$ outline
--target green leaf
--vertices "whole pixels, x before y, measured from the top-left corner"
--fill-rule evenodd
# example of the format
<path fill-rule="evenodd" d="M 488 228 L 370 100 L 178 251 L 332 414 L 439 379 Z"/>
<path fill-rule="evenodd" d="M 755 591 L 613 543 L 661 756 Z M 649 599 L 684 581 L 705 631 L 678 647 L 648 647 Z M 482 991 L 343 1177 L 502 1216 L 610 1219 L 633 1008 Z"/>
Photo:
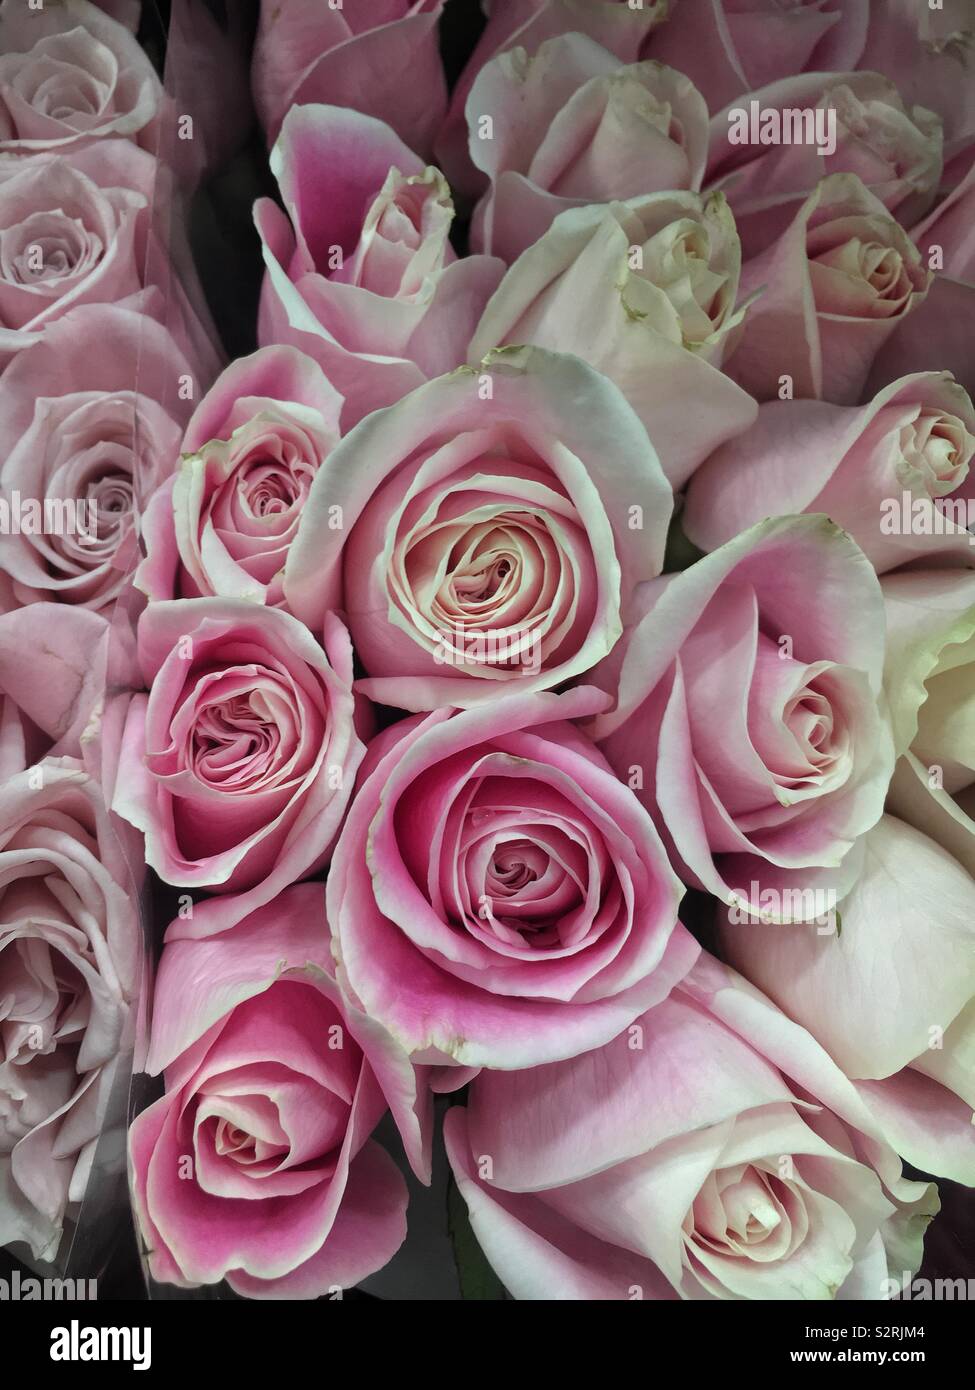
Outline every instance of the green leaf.
<path fill-rule="evenodd" d="M 448 1218 L 448 1228 L 452 1244 L 463 1300 L 498 1301 L 505 1300 L 507 1295 L 503 1286 L 484 1255 L 473 1233 L 467 1208 L 455 1181 L 451 1178 L 447 1195 Z"/>

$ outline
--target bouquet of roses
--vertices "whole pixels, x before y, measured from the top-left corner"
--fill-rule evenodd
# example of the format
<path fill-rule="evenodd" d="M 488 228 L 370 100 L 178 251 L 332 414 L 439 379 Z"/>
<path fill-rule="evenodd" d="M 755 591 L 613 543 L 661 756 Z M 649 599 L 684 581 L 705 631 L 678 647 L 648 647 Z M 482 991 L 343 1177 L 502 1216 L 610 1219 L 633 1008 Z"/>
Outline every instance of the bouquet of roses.
<path fill-rule="evenodd" d="M 262 0 L 252 34 L 175 0 L 165 84 L 134 37 L 135 6 L 4 3 L 0 15 L 0 675 L 4 822 L 0 828 L 0 1238 L 52 1261 L 133 1070 L 127 1157 L 132 1211 L 149 1280 L 190 1290 L 221 1283 L 245 1298 L 313 1299 L 417 1277 L 414 1231 L 455 1243 L 461 1290 L 523 1299 L 870 1300 L 909 1294 L 940 1193 L 975 1184 L 975 356 L 968 324 L 975 307 L 975 19 L 968 4 L 675 0 L 459 0 Z M 255 228 L 233 220 L 231 257 L 254 256 L 255 303 L 201 274 L 232 353 L 224 356 L 192 263 L 190 195 L 233 170 Z M 80 535 L 50 528 L 47 504 L 95 517 Z M 245 53 L 260 131 L 246 149 Z M 145 938 L 134 912 L 143 861 Z"/>

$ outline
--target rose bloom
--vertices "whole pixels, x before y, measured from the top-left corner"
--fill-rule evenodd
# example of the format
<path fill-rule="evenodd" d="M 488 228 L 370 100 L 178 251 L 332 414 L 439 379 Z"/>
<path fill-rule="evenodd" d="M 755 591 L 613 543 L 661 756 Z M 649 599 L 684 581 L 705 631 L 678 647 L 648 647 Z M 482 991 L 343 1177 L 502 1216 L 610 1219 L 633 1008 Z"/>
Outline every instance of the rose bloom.
<path fill-rule="evenodd" d="M 576 358 L 529 348 L 494 354 L 477 373 L 468 370 L 435 381 L 361 423 L 331 454 L 314 481 L 286 567 L 284 592 L 290 609 L 315 630 L 330 607 L 346 613 L 356 652 L 370 676 L 358 686 L 371 699 L 411 711 L 489 701 L 505 690 L 546 688 L 586 671 L 613 648 L 637 583 L 659 573 L 673 498 L 644 429 L 615 386 Z"/>
<path fill-rule="evenodd" d="M 889 1273 L 919 1268 L 925 1226 L 939 1208 L 935 1185 L 909 1181 L 858 1092 L 812 1037 L 721 963 L 704 956 L 673 994 L 596 1052 L 518 1073 L 484 1071 L 471 1085 L 468 1107 L 448 1110 L 444 1131 L 451 1165 L 480 1244 L 513 1297 L 534 1300 L 776 1300 L 881 1299 Z"/>
<path fill-rule="evenodd" d="M 633 63 L 646 55 L 648 35 L 665 18 L 666 6 L 661 0 L 645 0 L 638 6 L 631 6 L 627 0 L 483 0 L 482 9 L 487 13 L 487 23 L 472 54 L 451 93 L 448 115 L 437 136 L 436 153 L 453 186 L 467 193 L 481 192 L 484 181 L 470 161 L 465 106 L 473 83 L 485 64 L 495 57 L 516 47 L 523 49 L 531 58 L 545 40 L 571 32 L 581 33 L 598 42 L 625 63 Z M 674 65 L 684 72 L 682 64 Z"/>
<path fill-rule="evenodd" d="M 6 778 L 0 785 L 0 975 L 3 981 L 2 1061 L 0 1078 L 0 1244 L 25 1241 L 36 1259 L 55 1259 L 65 1222 L 76 1216 L 85 1193 L 97 1141 L 106 1117 L 120 1051 L 131 1045 L 130 1008 L 138 981 L 139 927 L 135 899 L 97 783 L 77 758 L 56 756 Z M 51 676 L 46 655 L 37 675 Z"/>
<path fill-rule="evenodd" d="M 561 212 L 547 232 L 515 260 L 486 307 L 468 350 L 468 363 L 477 365 L 495 345 L 528 343 L 582 357 L 618 385 L 647 428 L 671 486 L 680 487 L 706 455 L 753 423 L 757 404 L 718 369 L 744 315 L 736 306 L 741 259 L 734 219 L 723 196 L 676 191 Z M 686 400 L 695 400 L 695 410 L 689 414 Z"/>
<path fill-rule="evenodd" d="M 964 529 L 964 517 L 975 496 L 975 411 L 968 395 L 946 372 L 927 372 L 892 382 L 867 405 L 854 407 L 809 400 L 764 402 L 753 426 L 721 448 L 694 474 L 681 522 L 690 541 L 709 551 L 770 514 L 781 515 L 804 511 L 826 514 L 852 536 L 880 573 L 916 559 L 940 563 L 975 564 L 970 534 Z M 911 532 L 913 508 L 930 534 Z M 963 521 L 959 525 L 947 508 L 954 508 Z"/>
<path fill-rule="evenodd" d="M 939 117 L 921 106 L 907 107 L 898 90 L 885 78 L 876 73 L 818 73 L 777 82 L 745 96 L 737 95 L 712 121 L 706 187 L 724 189 L 737 218 L 746 258 L 756 256 L 785 231 L 799 207 L 823 176 L 838 173 L 854 174 L 907 228 L 917 221 L 935 198 L 942 172 L 942 125 Z M 757 102 L 761 112 L 802 109 L 830 114 L 835 122 L 835 150 L 822 154 L 815 143 L 775 144 L 731 143 L 730 110 L 750 111 L 751 102 Z"/>
<path fill-rule="evenodd" d="M 703 97 L 681 73 L 656 63 L 621 64 L 613 54 L 585 36 L 574 33 L 544 42 L 532 58 L 520 47 L 495 58 L 479 72 L 466 105 L 471 159 L 492 184 L 477 206 L 471 231 L 473 245 L 510 262 L 541 236 L 561 211 L 594 203 L 621 200 L 661 190 L 700 189 L 707 152 L 707 110 Z"/>
<path fill-rule="evenodd" d="M 81 142 L 113 136 L 135 138 L 145 149 L 155 150 L 163 88 L 147 56 L 129 29 L 86 0 L 60 0 L 57 4 L 30 6 L 17 0 L 6 0 L 0 11 L 0 153 L 22 153 L 69 148 Z"/>
<path fill-rule="evenodd" d="M 941 0 L 940 7 L 914 5 L 911 0 L 891 0 L 888 4 L 872 6 L 866 43 L 859 67 L 885 73 L 904 93 L 940 115 L 944 123 L 946 163 L 950 172 L 952 161 L 964 171 L 969 161 L 975 126 L 975 53 L 970 38 L 975 29 L 970 0 Z"/>
<path fill-rule="evenodd" d="M 785 7 L 780 0 L 677 0 L 668 13 L 668 21 L 653 33 L 647 54 L 684 72 L 707 97 L 712 112 L 733 104 L 738 97 L 744 106 L 754 90 L 804 72 L 819 74 L 854 69 L 863 49 L 870 13 L 869 0 L 803 0 Z"/>
<path fill-rule="evenodd" d="M 975 876 L 975 752 L 969 732 L 975 701 L 975 576 L 952 569 L 926 569 L 885 576 L 882 585 L 887 617 L 887 648 L 885 683 L 899 759 L 891 786 L 888 807 L 897 816 L 930 836 Z"/>
<path fill-rule="evenodd" d="M 155 991 L 148 1071 L 164 1074 L 165 1094 L 134 1120 L 129 1137 L 133 1206 L 153 1279 L 188 1287 L 226 1280 L 236 1292 L 252 1298 L 314 1298 L 353 1286 L 390 1260 L 406 1234 L 407 1187 L 393 1160 L 369 1136 L 391 1102 L 411 1159 L 428 1182 L 429 1155 L 421 1153 L 412 1068 L 382 1031 L 344 1001 L 334 980 L 320 884 L 294 885 L 240 923 L 230 939 L 172 942 L 164 950 Z"/>
<path fill-rule="evenodd" d="M 517 1068 L 570 1056 L 606 1041 L 669 991 L 692 965 L 699 947 L 676 918 L 681 889 L 645 811 L 589 741 L 570 722 L 605 706 L 605 697 L 588 687 L 557 696 L 547 692 L 509 697 L 461 714 L 444 709 L 394 725 L 376 740 L 333 859 L 325 890 L 342 987 L 422 1065 Z"/>
<path fill-rule="evenodd" d="M 925 298 L 931 278 L 913 242 L 856 175 L 835 174 L 823 179 L 801 208 L 786 231 L 761 254 L 743 266 L 741 293 L 763 290 L 747 314 L 741 341 L 726 368 L 738 383 L 762 401 L 781 395 L 784 377 L 791 378 L 790 395 L 853 404 L 858 401 L 875 356 L 900 323 Z"/>
<path fill-rule="evenodd" d="M 438 24 L 444 0 L 346 0 L 340 7 L 317 0 L 261 0 L 259 25 L 252 67 L 254 101 L 270 143 L 291 107 L 322 101 L 341 107 L 348 106 L 388 123 L 412 148 L 428 151 L 447 107 L 446 84 L 438 45 Z"/>
<path fill-rule="evenodd" d="M 331 384 L 344 396 L 343 430 L 377 407 L 390 404 L 427 379 L 459 366 L 484 303 L 496 287 L 504 267 L 482 255 L 457 259 L 448 239 L 454 212 L 449 190 L 439 170 L 427 167 L 386 125 L 355 111 L 315 105 L 290 109 L 270 158 L 286 211 L 267 198 L 255 204 L 255 221 L 263 242 L 266 269 L 258 327 L 260 343 L 290 343 L 318 361 Z"/>
<path fill-rule="evenodd" d="M 238 599 L 206 598 L 150 604 L 139 621 L 139 654 L 149 694 L 134 701 L 128 721 L 114 810 L 144 833 L 146 861 L 166 883 L 235 894 L 197 906 L 185 934 L 202 936 L 229 927 L 291 882 L 321 869 L 340 826 L 363 749 L 353 726 L 352 651 L 345 628 L 332 614 L 324 623 L 324 650 L 302 624 L 283 612 Z"/>
<path fill-rule="evenodd" d="M 887 814 L 867 835 L 863 874 L 839 906 L 841 939 L 809 925 L 734 924 L 719 910 L 718 921 L 723 954 L 821 1042 L 846 1075 L 853 1079 L 893 1148 L 916 1168 L 970 1185 L 975 1184 L 975 1147 L 972 1142 L 972 1113 L 975 1108 L 975 1078 L 970 1061 L 975 1043 L 975 885 L 970 874 L 928 837 Z"/>
<path fill-rule="evenodd" d="M 0 367 L 5 366 L 16 352 L 32 344 L 49 325 L 79 304 L 117 303 L 142 290 L 148 239 L 151 195 L 157 166 L 153 157 L 122 140 L 111 140 L 58 158 L 46 154 L 18 163 L 10 176 L 0 176 Z"/>
<path fill-rule="evenodd" d="M 147 510 L 144 527 L 147 557 L 135 579 L 151 599 L 221 595 L 280 605 L 285 561 L 319 465 L 338 441 L 341 400 L 315 362 L 291 347 L 268 347 L 232 363 L 215 382 L 195 412 L 185 435 L 181 465 L 156 492 Z"/>
<path fill-rule="evenodd" d="M 11 577 L 14 596 L 20 604 L 47 598 L 98 609 L 111 605 L 124 588 L 137 556 L 138 519 L 153 489 L 172 472 L 188 407 L 178 399 L 178 383 L 189 368 L 167 330 L 146 314 L 116 306 L 90 304 L 73 309 L 51 325 L 36 343 L 20 352 L 0 380 L 0 500 L 13 519 L 30 500 L 37 504 L 45 528 L 14 533 L 9 526 L 0 537 L 0 568 Z M 23 514 L 21 524 L 34 526 Z"/>
<path fill-rule="evenodd" d="M 877 576 L 853 541 L 823 516 L 774 519 L 752 529 L 685 570 L 645 586 L 639 598 L 643 613 L 593 680 L 618 694 L 616 708 L 595 720 L 593 732 L 619 776 L 638 788 L 686 881 L 728 902 L 746 901 L 753 906 L 765 890 L 846 889 L 860 868 L 855 841 L 880 818 L 893 765 L 892 736 L 879 704 L 884 654 L 883 603 Z M 781 916 L 802 915 L 804 896 L 797 908 L 782 907 Z"/>

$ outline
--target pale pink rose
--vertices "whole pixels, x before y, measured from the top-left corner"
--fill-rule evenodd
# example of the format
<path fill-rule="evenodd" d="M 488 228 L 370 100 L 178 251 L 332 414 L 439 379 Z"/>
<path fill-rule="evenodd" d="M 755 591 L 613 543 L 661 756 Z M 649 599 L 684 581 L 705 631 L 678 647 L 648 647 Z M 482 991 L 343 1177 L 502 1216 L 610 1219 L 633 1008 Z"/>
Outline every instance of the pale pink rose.
<path fill-rule="evenodd" d="M 856 66 L 864 45 L 869 17 L 869 0 L 802 0 L 784 6 L 780 0 L 675 0 L 668 10 L 667 22 L 654 32 L 645 55 L 663 61 L 687 75 L 707 98 L 713 112 L 767 84 L 803 73 L 843 72 Z"/>
<path fill-rule="evenodd" d="M 413 1069 L 388 1037 L 344 1000 L 333 978 L 321 885 L 303 884 L 287 888 L 274 902 L 247 916 L 228 939 L 172 942 L 164 950 L 155 991 L 148 1071 L 164 1073 L 166 1093 L 134 1120 L 129 1137 L 134 1212 L 154 1279 L 188 1288 L 225 1280 L 241 1295 L 262 1298 L 315 1298 L 351 1287 L 389 1261 L 406 1235 L 407 1186 L 392 1160 L 370 1135 L 390 1103 L 417 1171 L 425 1176 Z"/>
<path fill-rule="evenodd" d="M 926 212 L 936 195 L 942 172 L 942 128 L 940 118 L 922 106 L 907 107 L 896 87 L 878 73 L 817 73 L 782 80 L 732 101 L 712 119 L 706 187 L 725 191 L 736 217 L 746 258 L 755 257 L 786 230 L 800 206 L 824 176 L 836 173 L 855 175 L 908 228 Z M 765 122 L 773 135 L 783 135 L 776 123 L 785 111 L 810 112 L 801 127 L 802 143 L 752 143 L 752 104 L 757 104 L 759 138 Z M 810 135 L 825 133 L 829 142 L 822 153 Z M 831 137 L 828 122 L 836 123 Z M 735 142 L 743 134 L 746 143 Z M 790 137 L 794 127 L 785 126 Z"/>
<path fill-rule="evenodd" d="M 0 500 L 10 520 L 0 537 L 0 569 L 10 576 L 18 603 L 31 603 L 48 598 L 98 609 L 109 607 L 123 590 L 138 558 L 138 520 L 154 489 L 172 473 L 189 404 L 179 399 L 179 387 L 189 368 L 166 329 L 145 314 L 117 306 L 89 304 L 70 310 L 16 357 L 0 380 Z"/>
<path fill-rule="evenodd" d="M 482 0 L 482 7 L 489 20 L 451 95 L 448 114 L 436 140 L 436 153 L 453 187 L 468 193 L 480 193 L 485 180 L 473 166 L 469 155 L 465 107 L 472 85 L 485 64 L 498 55 L 518 46 L 532 57 L 545 40 L 571 32 L 587 35 L 628 64 L 647 56 L 646 50 L 649 33 L 666 17 L 666 0 L 566 0 Z"/>
<path fill-rule="evenodd" d="M 952 569 L 924 569 L 888 575 L 882 582 L 887 618 L 887 645 L 885 683 L 899 759 L 890 790 L 887 809 L 945 847 L 975 878 L 975 753 L 969 733 L 975 704 L 975 576 Z"/>
<path fill-rule="evenodd" d="M 422 1064 L 515 1069 L 570 1056 L 605 1042 L 668 993 L 692 965 L 699 948 L 676 917 L 681 890 L 646 812 L 589 741 L 568 721 L 592 714 L 607 703 L 599 691 L 584 687 L 562 694 L 515 695 L 459 714 L 445 709 L 394 725 L 376 739 L 333 859 L 326 886 L 328 912 L 342 987 Z"/>
<path fill-rule="evenodd" d="M 97 784 L 77 758 L 53 757 L 0 783 L 0 973 L 4 981 L 3 1063 L 0 1067 L 0 1244 L 26 1241 L 36 1259 L 56 1258 L 65 1221 L 77 1215 L 86 1190 L 97 1141 L 104 1124 L 121 1055 L 132 1042 L 130 1007 L 137 992 L 140 940 L 136 900 Z"/>
<path fill-rule="evenodd" d="M 723 955 L 819 1040 L 859 1090 L 897 1152 L 919 1169 L 971 1185 L 975 1183 L 975 1153 L 970 1122 L 975 1105 L 975 1077 L 970 1062 L 975 1041 L 975 887 L 970 874 L 930 839 L 888 814 L 867 834 L 863 873 L 837 910 L 840 939 L 809 924 L 734 923 L 719 909 L 718 922 Z"/>
<path fill-rule="evenodd" d="M 883 603 L 878 578 L 853 540 L 822 516 L 775 518 L 739 536 L 686 570 L 644 586 L 638 599 L 646 615 L 627 630 L 615 653 L 592 677 L 618 695 L 615 711 L 597 717 L 593 731 L 618 775 L 632 786 L 651 811 L 684 880 L 728 902 L 756 902 L 760 890 L 778 893 L 783 905 L 773 918 L 805 915 L 785 890 L 845 890 L 859 871 L 857 839 L 879 819 L 893 766 L 892 735 L 879 703 L 884 655 Z"/>
<path fill-rule="evenodd" d="M 516 1074 L 485 1070 L 471 1085 L 468 1107 L 448 1110 L 444 1128 L 449 1158 L 483 1250 L 513 1297 L 531 1300 L 779 1300 L 882 1299 L 887 1292 L 888 1269 L 916 1271 L 921 1261 L 924 1228 L 939 1207 L 935 1186 L 905 1179 L 899 1160 L 856 1090 L 814 1039 L 719 962 L 704 956 L 673 994 L 596 1052 Z"/>
<path fill-rule="evenodd" d="M 855 175 L 835 174 L 823 179 L 803 204 L 786 231 L 760 255 L 745 263 L 740 283 L 744 296 L 762 290 L 747 314 L 741 339 L 725 370 L 758 400 L 804 396 L 852 405 L 858 401 L 876 355 L 900 323 L 925 298 L 931 279 L 915 245 L 879 201 Z"/>
<path fill-rule="evenodd" d="M 44 329 L 77 305 L 118 303 L 142 291 L 150 232 L 150 209 L 157 168 L 155 158 L 125 141 L 111 140 L 63 156 L 39 155 L 15 164 L 11 173 L 0 176 L 0 368 L 7 364 L 15 353 L 37 341 Z"/>
<path fill-rule="evenodd" d="M 812 400 L 764 402 L 752 427 L 722 447 L 695 473 L 689 487 L 681 524 L 689 540 L 704 550 L 714 549 L 764 517 L 802 512 L 824 513 L 851 535 L 880 573 L 916 559 L 932 564 L 975 565 L 975 538 L 964 527 L 975 520 L 975 410 L 967 393 L 947 373 L 929 372 L 894 381 L 865 406 L 853 407 Z"/>
<path fill-rule="evenodd" d="M 743 312 L 736 309 L 741 252 L 732 216 L 723 196 L 676 192 L 653 194 L 627 201 L 568 210 L 557 217 L 548 231 L 513 263 L 486 308 L 469 347 L 468 361 L 476 366 L 494 346 L 528 343 L 582 357 L 618 385 L 647 428 L 666 476 L 674 488 L 681 487 L 696 466 L 721 443 L 746 429 L 756 418 L 757 404 L 718 369 L 740 324 Z M 696 402 L 689 414 L 687 400 Z"/>
<path fill-rule="evenodd" d="M 363 750 L 353 724 L 352 651 L 345 628 L 330 614 L 324 625 L 324 650 L 304 625 L 283 612 L 238 599 L 203 598 L 150 604 L 139 622 L 139 654 L 149 695 L 134 699 L 127 724 L 114 810 L 145 834 L 146 861 L 166 883 L 234 895 L 198 904 L 189 920 L 179 924 L 186 936 L 203 936 L 226 929 L 296 880 L 323 867 L 344 815 Z"/>
<path fill-rule="evenodd" d="M 341 422 L 345 430 L 372 410 L 395 401 L 419 384 L 461 364 L 477 319 L 504 272 L 500 262 L 479 255 L 458 259 L 448 240 L 455 209 L 440 171 L 425 166 L 387 125 L 357 112 L 328 106 L 304 106 L 289 111 L 270 159 L 287 212 L 267 198 L 255 204 L 255 220 L 262 238 L 266 271 L 259 318 L 260 343 L 289 343 L 320 363 L 331 384 L 346 398 Z"/>
<path fill-rule="evenodd" d="M 645 430 L 613 383 L 576 358 L 528 347 L 492 354 L 479 371 L 465 370 L 434 381 L 361 423 L 334 450 L 316 476 L 287 562 L 284 588 L 288 607 L 314 630 L 332 607 L 345 613 L 357 655 L 369 676 L 357 686 L 372 700 L 413 711 L 494 701 L 500 693 L 548 688 L 585 672 L 608 654 L 618 639 L 637 584 L 660 573 L 673 498 Z"/>
<path fill-rule="evenodd" d="M 261 0 L 259 27 L 253 61 L 253 91 L 258 113 L 271 144 L 288 112 L 295 105 L 319 102 L 354 109 L 389 123 L 409 146 L 427 152 L 446 109 L 447 93 L 438 40 L 438 23 L 445 0 L 344 0 L 340 7 L 323 0 Z"/>
<path fill-rule="evenodd" d="M 895 82 L 907 101 L 917 102 L 938 113 L 944 121 L 946 165 L 957 156 L 962 162 L 970 158 L 975 137 L 975 22 L 971 0 L 942 0 L 936 4 L 915 5 L 914 0 L 887 0 L 881 5 L 871 5 L 869 30 L 859 66 L 884 73 Z"/>
<path fill-rule="evenodd" d="M 222 595 L 281 605 L 284 564 L 318 468 L 337 442 L 341 400 L 316 363 L 292 347 L 267 347 L 228 366 L 195 411 L 183 440 L 181 463 L 149 502 L 143 528 L 147 556 L 134 581 L 152 599 Z"/>
<path fill-rule="evenodd" d="M 93 739 L 93 717 L 102 715 L 112 635 L 108 619 L 86 609 L 43 603 L 27 607 L 19 606 L 0 615 L 0 778 L 19 774 L 46 755 L 81 758 Z M 43 632 L 45 641 L 38 642 L 38 631 Z"/>
<path fill-rule="evenodd" d="M 582 34 L 574 33 L 544 42 L 531 58 L 521 47 L 499 55 L 483 68 L 473 84 L 466 106 L 471 159 L 491 184 L 476 208 L 471 230 L 472 245 L 511 262 L 549 228 L 557 215 L 568 208 L 631 198 L 657 191 L 700 188 L 707 154 L 708 118 L 704 98 L 684 75 L 654 62 L 623 65 L 615 55 Z"/>
<path fill-rule="evenodd" d="M 150 60 L 126 25 L 87 0 L 60 0 L 37 7 L 19 0 L 5 0 L 0 11 L 0 153 L 24 153 L 71 148 L 80 142 L 107 137 L 131 137 L 148 150 L 155 150 L 163 89 Z"/>

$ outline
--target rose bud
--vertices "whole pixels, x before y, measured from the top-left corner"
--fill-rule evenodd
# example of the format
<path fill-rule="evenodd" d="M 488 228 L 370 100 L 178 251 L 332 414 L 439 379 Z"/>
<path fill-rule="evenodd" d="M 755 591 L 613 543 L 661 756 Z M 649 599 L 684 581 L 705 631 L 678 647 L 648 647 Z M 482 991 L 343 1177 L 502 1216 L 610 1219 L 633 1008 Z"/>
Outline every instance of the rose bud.
<path fill-rule="evenodd" d="M 483 1251 L 514 1298 L 531 1300 L 777 1300 L 880 1299 L 891 1269 L 919 1268 L 924 1229 L 939 1207 L 935 1187 L 904 1178 L 900 1161 L 857 1091 L 812 1037 L 726 967 L 705 955 L 672 995 L 602 1047 L 583 1056 L 518 1072 L 484 1071 L 471 1083 L 467 1108 L 453 1107 L 444 1118 L 448 1157 Z"/>
<path fill-rule="evenodd" d="M 443 709 L 396 724 L 377 738 L 332 863 L 325 891 L 340 979 L 354 1001 L 395 1036 L 417 1062 L 439 1066 L 520 1068 L 573 1055 L 608 1041 L 647 1007 L 665 997 L 691 966 L 700 948 L 676 918 L 681 889 L 644 809 L 588 740 L 570 723 L 606 705 L 600 692 L 582 686 L 558 697 L 548 692 L 513 696 L 459 714 Z"/>
<path fill-rule="evenodd" d="M 576 358 L 532 348 L 493 353 L 478 372 L 469 370 L 429 383 L 395 405 L 364 420 L 334 450 L 316 476 L 285 568 L 285 595 L 289 608 L 315 631 L 330 608 L 345 612 L 357 655 L 369 675 L 357 686 L 371 700 L 414 711 L 492 701 L 505 691 L 548 688 L 583 673 L 613 649 L 637 585 L 660 572 L 673 496 L 642 425 L 613 383 Z"/>
<path fill-rule="evenodd" d="M 196 905 L 185 934 L 203 936 L 226 929 L 294 881 L 323 867 L 344 815 L 364 750 L 353 725 L 352 652 L 345 628 L 333 614 L 324 623 L 324 650 L 304 625 L 284 612 L 239 599 L 204 598 L 150 604 L 139 621 L 139 655 L 149 695 L 135 699 L 129 714 L 114 810 L 145 834 L 145 860 L 167 883 L 232 895 Z"/>
<path fill-rule="evenodd" d="M 478 205 L 472 226 L 472 244 L 510 263 L 549 228 L 557 215 L 568 208 L 626 199 L 662 190 L 700 189 L 706 156 L 708 112 L 702 96 L 682 74 L 656 63 L 621 64 L 614 55 L 583 35 L 574 33 L 544 42 L 532 58 L 519 48 L 495 58 L 478 73 L 467 102 L 470 152 L 474 164 L 489 178 L 491 186 Z"/>
<path fill-rule="evenodd" d="M 975 565 L 975 546 L 965 526 L 967 515 L 975 523 L 975 474 L 970 470 L 975 450 L 975 411 L 968 395 L 947 373 L 929 372 L 895 381 L 864 407 L 840 406 L 821 401 L 771 401 L 761 404 L 755 424 L 708 459 L 691 480 L 681 524 L 693 544 L 710 551 L 770 514 L 825 513 L 852 536 L 880 573 L 924 556 L 930 563 Z"/>
<path fill-rule="evenodd" d="M 215 382 L 195 412 L 184 438 L 182 464 L 156 493 L 148 507 L 143 530 L 148 554 L 135 581 L 153 599 L 222 595 L 281 605 L 284 564 L 320 463 L 338 441 L 341 400 L 315 362 L 291 347 L 267 347 L 230 365 Z"/>
<path fill-rule="evenodd" d="M 513 263 L 487 306 L 469 347 L 468 362 L 476 366 L 494 346 L 527 343 L 581 357 L 616 382 L 647 428 L 669 482 L 676 489 L 717 445 L 745 429 L 755 419 L 756 403 L 717 369 L 742 320 L 743 310 L 736 310 L 740 252 L 733 218 L 722 195 L 710 197 L 678 191 L 561 212 L 548 231 Z M 698 403 L 690 419 L 685 404 L 690 397 Z"/>
<path fill-rule="evenodd" d="M 626 0 L 483 0 L 489 21 L 451 94 L 449 112 L 436 140 L 436 154 L 453 187 L 471 195 L 481 191 L 485 180 L 474 167 L 469 156 L 465 107 L 472 85 L 487 62 L 518 46 L 532 58 L 545 40 L 572 32 L 584 34 L 612 52 L 622 63 L 633 63 L 645 56 L 650 33 L 666 16 L 666 0 L 642 0 L 633 6 Z M 673 65 L 684 72 L 682 64 Z"/>
<path fill-rule="evenodd" d="M 853 541 L 823 516 L 777 518 L 756 526 L 682 572 L 643 586 L 639 598 L 646 615 L 630 627 L 612 657 L 591 675 L 595 683 L 618 693 L 614 712 L 597 716 L 592 731 L 619 776 L 635 788 L 658 826 L 685 881 L 724 900 L 766 911 L 758 891 L 772 890 L 783 905 L 771 917 L 805 917 L 820 893 L 846 891 L 860 869 L 858 840 L 880 817 L 893 766 L 892 738 L 880 704 L 884 645 L 882 596 L 875 572 Z"/>
<path fill-rule="evenodd" d="M 836 174 L 822 180 L 779 239 L 743 267 L 741 286 L 744 296 L 763 289 L 747 315 L 740 342 L 726 369 L 736 381 L 760 400 L 798 397 L 824 399 L 840 404 L 857 403 L 875 357 L 897 326 L 925 298 L 931 279 L 913 242 L 855 175 Z"/>
<path fill-rule="evenodd" d="M 907 107 L 897 89 L 878 73 L 813 73 L 784 80 L 744 97 L 738 95 L 712 121 L 706 187 L 725 191 L 737 219 L 745 256 L 751 260 L 785 232 L 801 204 L 823 176 L 838 173 L 855 175 L 907 228 L 917 221 L 934 200 L 942 171 L 942 128 L 940 118 L 921 106 Z M 743 111 L 749 115 L 756 105 L 762 122 L 793 110 L 810 111 L 816 138 L 809 140 L 810 126 L 802 126 L 803 142 L 766 145 L 732 143 L 732 114 Z"/>
<path fill-rule="evenodd" d="M 484 304 L 501 279 L 502 265 L 484 256 L 457 258 L 448 240 L 455 209 L 440 171 L 427 167 L 385 124 L 353 110 L 313 105 L 289 110 L 270 160 L 287 212 L 268 199 L 257 200 L 254 217 L 263 242 L 266 269 L 257 333 L 262 344 L 288 343 L 318 361 L 331 385 L 345 397 L 341 426 L 346 429 L 375 408 L 394 402 L 423 381 L 459 366 Z"/>

